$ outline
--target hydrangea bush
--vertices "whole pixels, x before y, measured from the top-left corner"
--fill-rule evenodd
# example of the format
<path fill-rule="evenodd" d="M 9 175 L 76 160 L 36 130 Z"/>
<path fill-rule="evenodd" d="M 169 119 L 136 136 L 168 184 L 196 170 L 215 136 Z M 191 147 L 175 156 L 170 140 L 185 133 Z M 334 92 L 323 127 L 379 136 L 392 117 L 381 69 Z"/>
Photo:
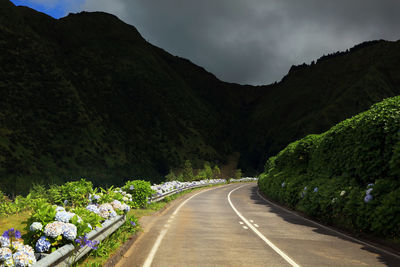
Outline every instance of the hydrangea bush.
<path fill-rule="evenodd" d="M 0 266 L 16 266 L 20 267 L 31 266 L 36 263 L 36 259 L 34 253 L 34 249 L 28 245 L 24 245 L 23 241 L 21 238 L 21 233 L 13 228 L 11 228 L 3 233 L 3 234 L 0 238 Z"/>
<path fill-rule="evenodd" d="M 355 233 L 368 232 L 382 237 L 396 239 L 400 238 L 400 179 L 400 97 L 394 97 L 374 105 L 371 109 L 352 118 L 342 122 L 321 135 L 311 135 L 290 144 L 276 156 L 269 158 L 265 166 L 265 170 L 258 182 L 260 189 L 269 197 L 293 208 L 300 210 L 323 221 L 351 230 Z M 315 190 L 305 190 L 305 187 L 310 188 Z"/>

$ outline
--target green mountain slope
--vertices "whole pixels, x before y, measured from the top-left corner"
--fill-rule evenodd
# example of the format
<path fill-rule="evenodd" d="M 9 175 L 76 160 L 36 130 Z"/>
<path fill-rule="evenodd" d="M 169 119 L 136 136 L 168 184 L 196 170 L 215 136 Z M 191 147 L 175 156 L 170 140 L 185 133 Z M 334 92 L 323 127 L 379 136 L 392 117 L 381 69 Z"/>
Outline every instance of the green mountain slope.
<path fill-rule="evenodd" d="M 266 86 L 246 86 L 222 82 L 209 72 L 185 59 L 174 56 L 144 40 L 133 26 L 126 24 L 113 15 L 99 12 L 73 14 L 58 20 L 25 7 L 16 7 L 7 0 L 0 1 L 0 189 L 9 193 L 26 192 L 33 182 L 55 183 L 82 177 L 90 178 L 96 185 L 119 184 L 126 178 L 139 177 L 160 181 L 170 168 L 179 168 L 187 158 L 198 166 L 204 161 L 223 162 L 230 153 L 237 151 L 241 153 L 240 163 L 244 171 L 259 170 L 265 158 L 300 137 L 325 130 L 337 122 L 366 109 L 370 105 L 386 97 L 400 94 L 399 70 L 400 66 L 399 42 L 375 42 L 336 56 L 322 59 L 315 65 L 293 68 L 280 83 Z"/>
<path fill-rule="evenodd" d="M 365 110 L 372 104 L 378 102 L 387 97 L 400 95 L 400 42 L 374 41 L 357 46 L 346 52 L 323 57 L 314 64 L 309 65 L 293 66 L 289 72 L 280 83 L 273 85 L 259 101 L 249 116 L 246 128 L 252 130 L 247 132 L 244 143 L 248 147 L 243 149 L 243 158 L 252 162 L 248 165 L 261 167 L 268 156 L 275 154 L 290 142 L 301 138 L 310 133 L 320 133 L 328 129 L 335 124 L 360 112 Z"/>

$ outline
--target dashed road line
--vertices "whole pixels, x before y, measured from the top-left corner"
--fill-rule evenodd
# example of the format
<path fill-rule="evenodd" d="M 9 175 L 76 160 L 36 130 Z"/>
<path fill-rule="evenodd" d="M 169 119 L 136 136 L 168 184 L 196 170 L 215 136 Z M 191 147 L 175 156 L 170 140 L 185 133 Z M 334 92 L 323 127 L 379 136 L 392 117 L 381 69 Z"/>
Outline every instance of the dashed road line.
<path fill-rule="evenodd" d="M 260 232 L 236 209 L 231 200 L 230 197 L 233 192 L 247 185 L 243 185 L 243 186 L 238 187 L 230 191 L 227 197 L 228 201 L 232 208 L 242 221 L 259 237 L 269 246 L 284 259 L 292 266 L 296 267 L 300 266 L 295 262 L 287 255 L 276 246 Z"/>

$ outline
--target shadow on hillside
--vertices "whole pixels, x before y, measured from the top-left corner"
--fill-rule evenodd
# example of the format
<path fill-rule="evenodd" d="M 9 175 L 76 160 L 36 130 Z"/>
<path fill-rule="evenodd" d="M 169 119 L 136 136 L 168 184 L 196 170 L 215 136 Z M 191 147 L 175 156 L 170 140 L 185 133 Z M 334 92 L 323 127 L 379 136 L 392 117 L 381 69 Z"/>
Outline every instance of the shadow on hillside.
<path fill-rule="evenodd" d="M 281 207 L 276 203 L 269 200 L 265 200 L 259 196 L 257 184 L 251 188 L 251 198 L 254 202 L 254 204 L 259 205 L 267 206 L 270 210 L 270 212 L 274 213 L 289 223 L 301 225 L 314 228 L 313 231 L 320 234 L 332 236 L 354 243 L 356 243 L 362 246 L 362 249 L 372 253 L 377 254 L 379 261 L 388 266 L 400 266 L 400 259 L 393 256 L 380 250 L 364 244 L 343 235 L 322 227 L 316 224 L 305 219 L 300 215 L 297 216 L 293 214 L 286 209 Z M 392 251 L 395 255 L 400 253 Z M 379 245 L 372 245 L 377 247 Z M 341 231 L 334 229 L 339 232 Z M 297 214 L 299 213 L 293 212 Z"/>

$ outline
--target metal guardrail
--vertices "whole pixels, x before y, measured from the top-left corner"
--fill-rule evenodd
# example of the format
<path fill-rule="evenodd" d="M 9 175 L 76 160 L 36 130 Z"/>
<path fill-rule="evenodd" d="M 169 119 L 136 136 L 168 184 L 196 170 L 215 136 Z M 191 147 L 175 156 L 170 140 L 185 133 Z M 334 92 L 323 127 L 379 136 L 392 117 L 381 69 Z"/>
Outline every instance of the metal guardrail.
<path fill-rule="evenodd" d="M 46 256 L 31 266 L 36 267 L 61 266 L 59 267 L 69 266 L 76 262 L 85 255 L 92 249 L 86 246 L 79 249 L 74 247 L 72 244 L 68 244 L 61 247 L 52 253 Z M 95 240 L 100 242 L 106 238 L 114 232 L 126 222 L 126 218 L 125 215 L 120 215 L 104 222 L 103 221 L 102 227 L 97 228 L 86 235 L 89 240 Z M 166 197 L 186 190 L 213 185 L 213 183 L 208 183 L 174 190 L 163 195 L 157 196 L 150 199 L 151 202 L 156 202 L 160 201 Z"/>
<path fill-rule="evenodd" d="M 152 197 L 150 201 L 153 202 L 157 202 L 163 200 L 165 197 L 173 195 L 177 193 L 191 189 L 213 185 L 210 183 L 206 183 L 208 184 L 202 184 L 194 186 L 192 186 L 184 188 L 176 189 L 172 191 L 162 195 L 154 197 Z"/>
<path fill-rule="evenodd" d="M 67 244 L 40 260 L 35 263 L 32 267 L 58 266 L 69 266 L 77 261 L 92 249 L 86 246 L 80 248 L 76 248 L 71 244 Z M 119 215 L 102 223 L 102 227 L 97 228 L 87 234 L 87 238 L 91 240 L 95 240 L 100 242 L 110 235 L 125 223 L 126 219 L 125 215 Z"/>

